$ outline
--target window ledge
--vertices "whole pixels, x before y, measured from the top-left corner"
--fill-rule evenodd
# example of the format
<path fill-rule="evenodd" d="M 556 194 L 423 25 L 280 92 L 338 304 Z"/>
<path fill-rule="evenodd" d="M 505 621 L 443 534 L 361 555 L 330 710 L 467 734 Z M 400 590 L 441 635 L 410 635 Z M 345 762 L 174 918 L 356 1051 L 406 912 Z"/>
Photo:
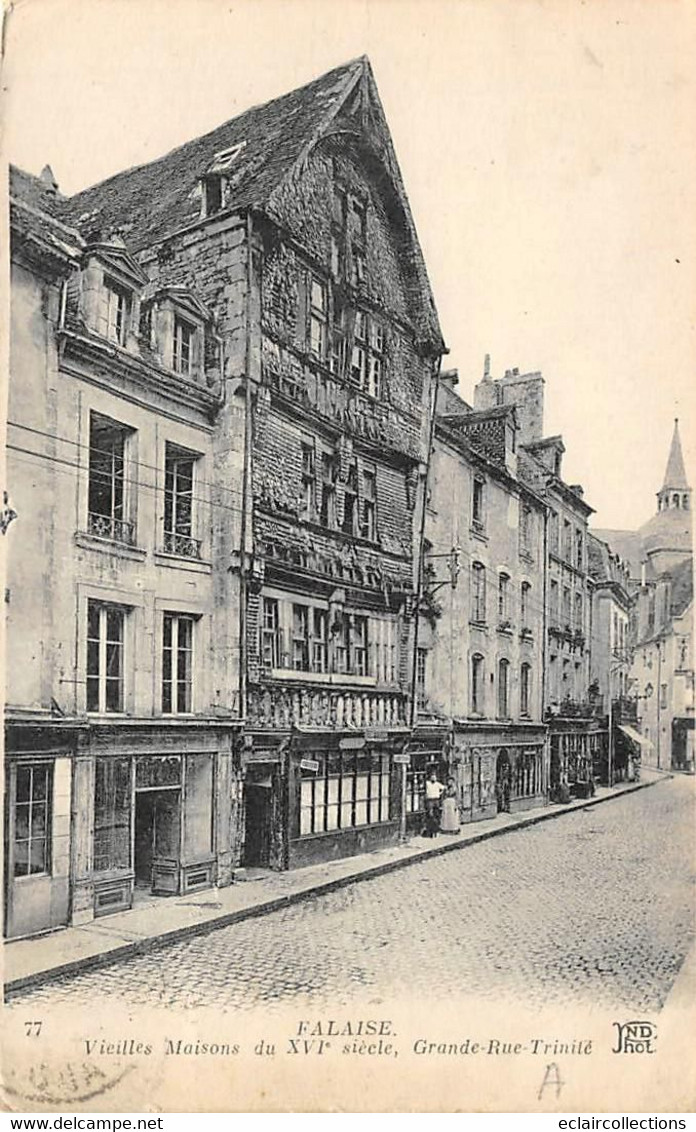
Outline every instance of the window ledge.
<path fill-rule="evenodd" d="M 336 673 L 316 673 L 284 668 L 270 668 L 270 678 L 276 680 L 311 683 L 334 686 L 338 685 L 342 686 L 349 685 L 355 687 L 368 687 L 372 688 L 377 686 L 377 678 L 373 676 L 364 676 Z"/>
<path fill-rule="evenodd" d="M 486 633 L 488 632 L 488 624 L 484 621 L 479 621 L 470 619 L 469 624 L 471 628 Z"/>
<path fill-rule="evenodd" d="M 83 531 L 76 531 L 74 537 L 75 544 L 83 548 L 96 550 L 101 552 L 136 561 L 144 561 L 147 556 L 147 552 L 144 548 L 99 537 Z"/>
<path fill-rule="evenodd" d="M 474 526 L 470 526 L 470 532 L 471 536 L 481 542 L 487 544 L 489 540 L 484 528 L 479 528 Z"/>
<path fill-rule="evenodd" d="M 191 572 L 209 574 L 212 570 L 212 565 L 210 561 L 179 555 L 169 553 L 161 550 L 154 551 L 153 557 L 156 564 L 173 569 L 185 570 Z"/>

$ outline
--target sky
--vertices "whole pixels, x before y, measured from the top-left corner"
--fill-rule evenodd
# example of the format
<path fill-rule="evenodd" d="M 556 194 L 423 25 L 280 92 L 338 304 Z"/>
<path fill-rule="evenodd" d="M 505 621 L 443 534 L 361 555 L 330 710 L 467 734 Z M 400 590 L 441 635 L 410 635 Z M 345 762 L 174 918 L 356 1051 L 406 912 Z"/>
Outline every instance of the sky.
<path fill-rule="evenodd" d="M 546 384 L 545 434 L 565 437 L 564 479 L 583 484 L 596 527 L 636 527 L 650 517 L 663 476 L 675 417 L 679 419 L 690 481 L 696 460 L 696 0 L 243 0 L 16 0 L 5 27 L 4 144 L 6 158 L 34 173 L 49 163 L 67 195 L 134 164 L 149 161 L 257 103 L 273 98 L 352 58 L 368 54 L 390 126 L 450 355 L 444 364 L 459 369 L 461 396 L 470 401 L 488 352 L 494 377 L 513 367 L 542 371 Z"/>

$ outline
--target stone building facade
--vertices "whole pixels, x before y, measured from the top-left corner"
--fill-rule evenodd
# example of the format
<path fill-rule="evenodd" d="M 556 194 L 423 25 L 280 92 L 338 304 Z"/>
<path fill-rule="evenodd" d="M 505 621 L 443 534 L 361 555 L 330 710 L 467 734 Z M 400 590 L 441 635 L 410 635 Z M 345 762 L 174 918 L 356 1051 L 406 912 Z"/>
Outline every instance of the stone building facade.
<path fill-rule="evenodd" d="M 544 570 L 545 502 L 519 478 L 517 464 L 517 415 L 514 407 L 475 412 L 455 395 L 453 373 L 441 381 L 429 484 L 425 552 L 425 586 L 418 634 L 419 714 L 412 747 L 409 796 L 409 822 L 422 820 L 424 781 L 429 759 L 439 763 L 440 772 L 455 778 L 462 822 L 541 804 L 547 795 L 546 728 L 543 721 Z M 436 722 L 441 724 L 441 755 L 436 754 Z"/>
<path fill-rule="evenodd" d="M 65 199 L 48 170 L 41 180 L 16 171 L 13 186 L 13 340 L 10 483 L 19 517 L 10 533 L 8 730 L 10 847 L 14 854 L 10 933 L 19 935 L 128 906 L 146 890 L 176 892 L 227 882 L 244 864 L 280 868 L 351 853 L 396 839 L 401 827 L 405 772 L 402 753 L 409 732 L 416 591 L 430 416 L 442 338 L 410 210 L 369 63 L 360 58 L 145 165 Z M 52 851 L 32 842 L 32 809 L 55 826 Z"/>
<path fill-rule="evenodd" d="M 18 517 L 8 534 L 6 740 L 7 933 L 15 937 L 127 908 L 147 894 L 184 892 L 230 882 L 238 855 L 236 801 L 240 791 L 239 714 L 235 663 L 225 616 L 215 600 L 214 575 L 219 553 L 219 513 L 211 506 L 216 425 L 223 403 L 218 349 L 211 313 L 191 289 L 149 294 L 143 270 L 119 238 L 89 240 L 56 215 L 61 209 L 49 173 L 40 180 L 15 171 L 12 178 L 11 375 L 8 406 L 8 477 Z M 180 328 L 191 329 L 183 351 Z"/>
<path fill-rule="evenodd" d="M 507 371 L 503 377 L 492 381 L 487 364 L 484 376 L 475 389 L 474 408 L 482 412 L 515 408 L 518 424 L 518 476 L 543 500 L 547 508 L 545 536 L 545 594 L 546 628 L 544 672 L 544 717 L 549 727 L 549 796 L 564 797 L 569 790 L 590 790 L 594 768 L 600 764 L 606 744 L 606 731 L 602 725 L 600 707 L 590 695 L 590 654 L 593 641 L 591 587 L 587 545 L 589 516 L 594 512 L 585 500 L 582 486 L 567 484 L 562 477 L 564 446 L 561 436 L 543 437 L 544 379 L 539 372 L 522 374 L 517 370 Z"/>

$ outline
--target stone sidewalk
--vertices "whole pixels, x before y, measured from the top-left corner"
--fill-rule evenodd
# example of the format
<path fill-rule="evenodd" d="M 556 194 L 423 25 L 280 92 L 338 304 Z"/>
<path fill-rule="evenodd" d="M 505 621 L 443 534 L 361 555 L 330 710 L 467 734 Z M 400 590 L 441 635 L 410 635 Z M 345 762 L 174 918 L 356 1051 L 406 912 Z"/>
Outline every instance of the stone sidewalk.
<path fill-rule="evenodd" d="M 34 938 L 4 944 L 4 979 L 6 995 L 84 969 L 104 965 L 185 937 L 200 934 L 273 911 L 356 882 L 405 867 L 415 861 L 426 859 L 581 809 L 585 809 L 666 779 L 672 776 L 643 767 L 641 782 L 620 784 L 611 789 L 600 787 L 592 799 L 574 801 L 566 805 L 551 804 L 513 815 L 502 814 L 493 819 L 466 824 L 458 834 L 441 834 L 434 840 L 415 835 L 405 843 L 352 857 L 281 873 L 252 871 L 248 878 L 229 887 L 168 898 L 152 897 L 129 911 L 112 914 L 79 927 L 65 928 Z"/>

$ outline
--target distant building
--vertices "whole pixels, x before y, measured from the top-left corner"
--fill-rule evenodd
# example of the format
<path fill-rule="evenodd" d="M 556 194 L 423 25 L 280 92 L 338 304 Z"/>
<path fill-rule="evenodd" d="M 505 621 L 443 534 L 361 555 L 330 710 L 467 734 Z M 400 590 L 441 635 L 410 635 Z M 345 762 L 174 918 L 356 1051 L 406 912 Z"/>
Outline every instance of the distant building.
<path fill-rule="evenodd" d="M 589 569 L 592 581 L 592 644 L 590 652 L 590 689 L 611 730 L 611 750 L 612 766 L 605 760 L 599 769 L 600 781 L 607 782 L 609 778 L 622 780 L 635 772 L 634 766 L 637 718 L 635 701 L 628 696 L 631 661 L 630 616 L 632 604 L 629 566 L 605 543 L 590 533 L 588 537 Z"/>
<path fill-rule="evenodd" d="M 694 766 L 693 563 L 692 536 L 692 493 L 685 471 L 678 425 L 676 420 L 663 483 L 657 494 L 657 508 L 653 516 L 637 532 L 608 530 L 595 532 L 629 561 L 632 600 L 629 639 L 632 656 L 628 693 L 634 699 L 642 738 L 640 745 L 646 762 L 660 768 L 683 770 Z"/>

